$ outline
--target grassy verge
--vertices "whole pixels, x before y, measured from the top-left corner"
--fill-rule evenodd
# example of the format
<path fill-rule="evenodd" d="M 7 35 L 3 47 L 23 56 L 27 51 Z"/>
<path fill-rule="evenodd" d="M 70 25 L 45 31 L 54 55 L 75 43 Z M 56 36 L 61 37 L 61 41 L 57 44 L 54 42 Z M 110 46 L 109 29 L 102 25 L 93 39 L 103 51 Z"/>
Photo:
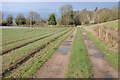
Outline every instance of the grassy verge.
<path fill-rule="evenodd" d="M 95 27 L 99 26 L 108 28 L 117 29 L 118 29 L 119 25 L 118 27 L 118 20 L 114 20 L 114 21 L 103 22 L 103 23 L 91 25 L 86 27 Z"/>
<path fill-rule="evenodd" d="M 96 38 L 94 37 L 96 36 L 92 36 L 94 35 L 90 32 L 87 32 L 87 33 L 90 38 L 94 43 L 105 55 L 108 60 L 108 62 L 109 60 L 111 64 L 116 68 L 118 68 L 118 54 L 112 51 L 110 51 L 108 46 L 100 40 Z"/>
<path fill-rule="evenodd" d="M 69 78 L 92 78 L 93 76 L 92 70 L 92 66 L 91 66 L 87 52 L 86 46 L 85 46 L 82 35 L 80 31 L 80 28 L 77 28 L 77 32 L 73 43 L 71 51 L 70 60 L 68 66 L 68 71 L 66 76 Z"/>

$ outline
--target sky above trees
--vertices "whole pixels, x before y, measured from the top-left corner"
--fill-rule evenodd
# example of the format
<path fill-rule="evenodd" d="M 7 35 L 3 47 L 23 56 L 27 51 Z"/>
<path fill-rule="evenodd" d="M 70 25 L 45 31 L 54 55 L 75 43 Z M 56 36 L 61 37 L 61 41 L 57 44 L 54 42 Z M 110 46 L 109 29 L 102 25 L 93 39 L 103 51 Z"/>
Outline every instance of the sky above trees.
<path fill-rule="evenodd" d="M 41 16 L 41 17 L 46 18 L 48 17 L 50 13 L 56 13 L 57 19 L 60 15 L 59 8 L 64 5 L 69 4 L 73 6 L 73 10 L 75 11 L 80 10 L 80 11 L 85 8 L 87 8 L 87 10 L 94 10 L 97 6 L 99 9 L 104 8 L 110 8 L 114 6 L 116 6 L 119 4 L 116 2 L 3 2 L 2 6 L 2 10 L 4 14 L 4 16 L 7 16 L 9 14 L 13 15 L 15 18 L 17 14 L 20 13 L 24 14 L 24 16 L 27 16 L 29 12 L 30 11 L 34 11 L 38 12 Z"/>

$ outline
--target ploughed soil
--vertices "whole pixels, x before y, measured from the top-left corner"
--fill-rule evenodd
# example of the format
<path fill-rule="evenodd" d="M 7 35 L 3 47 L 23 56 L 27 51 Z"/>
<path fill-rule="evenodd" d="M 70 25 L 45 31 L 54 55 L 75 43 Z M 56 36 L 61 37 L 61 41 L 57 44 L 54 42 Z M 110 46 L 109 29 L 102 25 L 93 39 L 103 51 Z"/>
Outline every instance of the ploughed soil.
<path fill-rule="evenodd" d="M 38 70 L 34 76 L 36 78 L 65 78 L 66 71 L 68 63 L 69 55 L 70 55 L 70 51 L 73 41 L 76 31 L 76 29 L 64 42 L 60 45 L 56 51 L 48 61 L 44 63 L 44 65 Z"/>
<path fill-rule="evenodd" d="M 93 68 L 94 78 L 118 78 L 118 73 L 117 69 L 115 69 L 111 64 L 110 65 L 108 61 L 107 63 L 107 61 L 104 54 L 99 50 L 89 38 L 85 31 L 82 31 L 83 36 L 85 44 L 87 48 L 89 57 Z"/>

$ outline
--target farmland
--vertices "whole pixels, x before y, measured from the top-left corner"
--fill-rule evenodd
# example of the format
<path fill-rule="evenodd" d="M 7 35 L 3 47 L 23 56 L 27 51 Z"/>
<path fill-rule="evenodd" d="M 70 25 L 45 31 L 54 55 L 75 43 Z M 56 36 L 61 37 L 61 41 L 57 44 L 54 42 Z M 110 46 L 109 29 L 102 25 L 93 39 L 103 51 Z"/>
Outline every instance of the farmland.
<path fill-rule="evenodd" d="M 104 26 L 105 25 L 109 25 L 109 21 L 108 23 L 103 24 L 87 26 L 83 26 L 81 28 L 71 27 L 49 27 L 41 28 L 43 27 L 29 28 L 4 28 L 0 29 L 2 32 L 2 43 L 1 48 L 2 46 L 2 51 L 0 54 L 2 58 L 2 73 L 1 73 L 3 78 L 32 78 L 36 77 L 41 78 L 47 78 L 51 77 L 58 78 L 60 77 L 65 78 L 93 78 L 104 77 L 108 77 L 107 75 L 111 76 L 116 78 L 117 77 L 118 59 L 118 55 L 115 50 L 111 50 L 111 47 L 105 43 L 102 39 L 103 38 L 96 37 L 95 33 L 95 31 L 97 35 L 98 33 L 93 29 L 100 25 Z M 101 71 L 98 75 L 97 72 L 100 70 Z M 112 27 L 113 29 L 117 29 L 116 27 Z M 114 24 L 118 21 L 113 21 Z M 110 30 L 107 27 L 108 31 Z M 104 68 L 107 67 L 107 69 Z"/>
<path fill-rule="evenodd" d="M 119 52 L 120 54 L 119 47 L 120 42 L 119 37 L 120 33 L 119 28 L 119 23 L 120 18 L 118 14 L 119 14 L 120 10 L 117 2 L 106 2 L 76 1 L 65 1 L 65 0 L 57 2 L 51 2 L 53 1 L 48 2 L 39 0 L 37 2 L 34 0 L 22 2 L 22 0 L 18 2 L 16 1 L 8 2 L 10 1 L 3 1 L 1 10 L 0 11 L 0 49 L 0 79 L 9 79 L 22 80 L 26 79 L 30 80 L 39 79 L 59 79 L 72 79 L 76 78 L 79 79 L 92 80 L 96 80 L 99 78 L 104 80 L 109 79 L 117 80 L 120 76 L 118 73 L 120 69 L 119 64 L 120 66 L 119 57 L 120 59 Z"/>
<path fill-rule="evenodd" d="M 3 50 L 2 48 L 3 52 L 1 53 L 2 57 L 2 65 L 3 73 L 5 73 L 5 74 L 11 71 L 25 63 L 27 60 L 29 63 L 28 59 L 31 60 L 31 58 L 34 59 L 34 64 L 39 58 L 40 57 L 44 57 L 40 59 L 44 60 L 43 61 L 41 64 L 47 60 L 45 59 L 48 59 L 53 52 L 54 50 L 54 48 L 58 48 L 57 47 L 61 42 L 62 41 L 70 34 L 72 28 L 38 28 L 34 29 L 36 28 L 24 29 L 4 29 L 3 27 L 2 33 L 3 33 L 2 35 L 6 37 L 3 37 L 3 46 L 2 44 Z M 49 48 L 51 53 L 48 53 L 45 51 L 49 50 Z M 38 58 L 37 58 L 33 56 L 38 56 L 36 55 L 41 55 Z M 53 48 L 51 50 L 50 46 L 54 46 L 56 47 L 51 47 Z M 31 64 L 29 66 L 33 64 L 31 61 Z M 4 54 L 3 54 L 4 52 L 6 53 Z M 28 64 L 24 65 L 27 66 L 27 65 Z M 48 54 L 47 56 L 45 55 Z M 8 51 L 6 52 L 4 51 Z M 21 66 L 20 68 L 22 68 Z M 7 34 L 8 33 L 10 34 Z"/>

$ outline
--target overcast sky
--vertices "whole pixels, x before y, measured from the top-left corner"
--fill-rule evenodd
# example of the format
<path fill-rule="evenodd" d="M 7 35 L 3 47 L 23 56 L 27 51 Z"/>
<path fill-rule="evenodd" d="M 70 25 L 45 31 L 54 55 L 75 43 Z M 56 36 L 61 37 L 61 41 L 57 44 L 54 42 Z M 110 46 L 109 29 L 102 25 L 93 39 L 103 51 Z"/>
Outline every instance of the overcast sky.
<path fill-rule="evenodd" d="M 57 18 L 58 17 L 60 16 L 59 9 L 60 7 L 66 4 L 71 4 L 73 7 L 74 12 L 76 10 L 81 10 L 85 8 L 87 8 L 89 10 L 94 10 L 96 6 L 97 7 L 100 9 L 101 8 L 110 8 L 114 6 L 116 6 L 119 4 L 116 2 L 3 2 L 2 6 L 2 10 L 4 14 L 5 15 L 7 16 L 9 14 L 13 15 L 15 18 L 18 13 L 22 13 L 26 16 L 27 16 L 29 11 L 38 11 L 36 12 L 40 13 L 41 17 L 46 18 L 48 17 L 51 12 L 57 13 L 56 14 Z"/>

